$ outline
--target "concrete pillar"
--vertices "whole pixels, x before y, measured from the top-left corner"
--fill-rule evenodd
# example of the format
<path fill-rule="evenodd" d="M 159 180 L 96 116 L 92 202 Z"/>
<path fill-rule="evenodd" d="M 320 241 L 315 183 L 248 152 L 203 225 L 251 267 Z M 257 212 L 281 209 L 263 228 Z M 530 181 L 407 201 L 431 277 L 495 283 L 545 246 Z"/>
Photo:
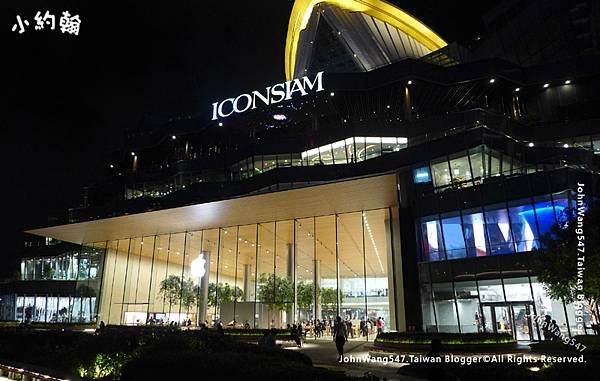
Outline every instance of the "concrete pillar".
<path fill-rule="evenodd" d="M 316 291 L 315 310 L 315 319 L 322 319 L 321 298 L 320 292 L 321 284 L 321 260 L 313 260 L 314 270 L 314 286 Z"/>
<path fill-rule="evenodd" d="M 206 313 L 208 306 L 208 293 L 210 277 L 210 251 L 202 251 L 201 254 L 203 254 L 205 261 L 205 273 L 200 282 L 200 301 L 198 304 L 198 310 L 197 315 L 198 317 L 197 322 L 198 326 L 206 320 Z"/>
<path fill-rule="evenodd" d="M 251 264 L 245 264 L 244 267 L 243 279 L 244 301 L 252 301 L 253 299 L 251 295 L 250 296 L 251 286 L 251 268 L 252 268 Z"/>
<path fill-rule="evenodd" d="M 295 264 L 294 257 L 294 247 L 293 243 L 287 243 L 287 270 L 286 274 L 288 279 L 294 284 L 295 289 L 294 271 Z M 286 323 L 291 324 L 295 323 L 294 319 L 295 303 L 287 308 L 286 315 Z M 295 290 L 294 291 L 294 301 L 295 299 Z"/>

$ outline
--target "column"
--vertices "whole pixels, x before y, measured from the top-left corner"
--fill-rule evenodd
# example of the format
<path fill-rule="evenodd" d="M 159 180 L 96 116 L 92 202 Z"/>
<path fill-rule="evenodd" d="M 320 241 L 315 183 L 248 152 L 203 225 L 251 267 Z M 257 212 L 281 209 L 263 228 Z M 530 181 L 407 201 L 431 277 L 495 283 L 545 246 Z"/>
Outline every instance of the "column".
<path fill-rule="evenodd" d="M 316 291 L 315 306 L 315 319 L 322 319 L 321 300 L 320 290 L 321 288 L 321 260 L 313 260 L 314 274 L 314 287 Z"/>
<path fill-rule="evenodd" d="M 250 294 L 251 286 L 250 287 L 251 277 L 251 264 L 245 264 L 244 267 L 243 280 L 244 300 L 245 302 L 252 301 L 253 301 L 253 299 Z"/>
<path fill-rule="evenodd" d="M 210 251 L 202 251 L 201 254 L 203 255 L 205 262 L 205 272 L 203 276 L 199 281 L 200 285 L 200 299 L 198 305 L 198 310 L 197 317 L 198 315 L 197 323 L 198 325 L 202 323 L 206 320 L 206 316 L 208 305 L 208 292 L 209 286 L 210 264 Z"/>
<path fill-rule="evenodd" d="M 294 247 L 293 243 L 287 243 L 287 269 L 286 274 L 289 280 L 295 285 L 294 274 L 294 269 L 295 265 L 294 258 Z M 294 318 L 294 313 L 295 305 L 291 305 L 286 312 L 286 321 L 289 325 L 295 323 Z"/>

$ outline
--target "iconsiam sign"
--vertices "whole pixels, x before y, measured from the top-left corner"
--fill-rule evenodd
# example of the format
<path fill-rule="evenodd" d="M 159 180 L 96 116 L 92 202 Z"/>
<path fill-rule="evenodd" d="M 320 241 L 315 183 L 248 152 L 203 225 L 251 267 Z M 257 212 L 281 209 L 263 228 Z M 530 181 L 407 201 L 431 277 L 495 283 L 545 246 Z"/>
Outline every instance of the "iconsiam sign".
<path fill-rule="evenodd" d="M 220 102 L 216 102 L 212 104 L 212 120 L 229 117 L 234 114 L 242 113 L 251 109 L 255 109 L 261 105 L 270 105 L 293 99 L 296 92 L 305 97 L 310 91 L 319 92 L 324 90 L 323 85 L 323 72 L 318 72 L 312 81 L 307 75 L 299 79 L 295 79 L 267 87 L 263 93 L 257 90 L 250 93 L 242 94 L 235 98 L 228 98 Z"/>

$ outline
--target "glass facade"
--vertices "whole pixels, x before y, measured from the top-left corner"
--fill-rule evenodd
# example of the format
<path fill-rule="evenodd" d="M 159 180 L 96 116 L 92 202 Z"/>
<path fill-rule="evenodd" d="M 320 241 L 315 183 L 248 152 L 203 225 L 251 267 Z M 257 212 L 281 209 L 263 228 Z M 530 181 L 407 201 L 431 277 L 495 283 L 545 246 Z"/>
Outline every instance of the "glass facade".
<path fill-rule="evenodd" d="M 484 179 L 501 175 L 505 176 L 535 172 L 539 169 L 534 165 L 524 165 L 516 159 L 484 145 L 481 145 L 471 149 L 435 159 L 425 165 L 416 166 L 413 170 L 413 179 L 415 184 L 424 183 L 431 183 L 436 193 L 451 189 L 458 189 L 480 184 Z"/>
<path fill-rule="evenodd" d="M 164 324 L 189 322 L 193 324 L 222 322 L 226 326 L 242 326 L 247 323 L 254 327 L 284 327 L 289 323 L 333 319 L 338 315 L 353 322 L 353 327 L 359 328 L 361 320 L 383 317 L 388 323 L 393 302 L 389 297 L 388 258 L 391 254 L 389 231 L 389 209 L 367 211 L 237 226 L 111 241 L 107 243 L 103 286 L 101 295 L 99 319 L 108 324 Z"/>
<path fill-rule="evenodd" d="M 354 163 L 374 158 L 388 153 L 400 151 L 408 146 L 408 140 L 404 137 L 349 137 L 349 138 L 298 153 L 290 153 L 267 155 L 258 155 L 243 160 L 231 166 L 231 179 L 235 181 L 246 179 L 279 167 L 304 166 L 329 165 Z"/>
<path fill-rule="evenodd" d="M 535 276 L 489 278 L 485 272 L 474 273 L 471 280 L 462 280 L 455 272 L 454 281 L 444 282 L 429 282 L 435 277 L 438 270 L 423 262 L 420 266 L 421 292 L 421 307 L 423 315 L 423 330 L 427 332 L 455 332 L 466 333 L 483 332 L 506 333 L 512 335 L 515 339 L 524 341 L 543 340 L 543 332 L 537 323 L 535 317 L 550 315 L 556 322 L 564 337 L 587 334 L 577 326 L 574 306 L 550 298 Z M 585 303 L 583 319 L 585 327 L 591 325 L 591 317 L 589 307 Z"/>
<path fill-rule="evenodd" d="M 561 193 L 528 199 L 515 200 L 507 203 L 489 205 L 482 208 L 467 209 L 443 214 L 421 217 L 417 226 L 418 235 L 420 239 L 420 261 L 434 261 L 507 254 L 530 251 L 540 247 L 540 237 L 549 232 L 552 225 L 560 219 L 563 212 L 570 204 L 568 191 Z"/>
<path fill-rule="evenodd" d="M 60 255 L 49 257 L 42 257 L 24 258 L 21 262 L 21 280 L 72 280 L 95 279 L 101 276 L 101 268 L 103 257 L 103 250 L 80 249 L 61 253 Z"/>

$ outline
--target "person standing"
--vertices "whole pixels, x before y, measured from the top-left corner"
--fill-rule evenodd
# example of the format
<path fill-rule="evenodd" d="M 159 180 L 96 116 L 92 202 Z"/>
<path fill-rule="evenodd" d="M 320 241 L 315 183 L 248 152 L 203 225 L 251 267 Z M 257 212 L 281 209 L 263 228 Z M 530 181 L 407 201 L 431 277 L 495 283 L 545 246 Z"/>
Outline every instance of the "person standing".
<path fill-rule="evenodd" d="M 339 362 L 343 361 L 343 348 L 347 340 L 348 335 L 346 325 L 342 320 L 340 316 L 337 316 L 333 331 L 333 337 L 336 347 L 338 354 L 338 360 Z"/>

